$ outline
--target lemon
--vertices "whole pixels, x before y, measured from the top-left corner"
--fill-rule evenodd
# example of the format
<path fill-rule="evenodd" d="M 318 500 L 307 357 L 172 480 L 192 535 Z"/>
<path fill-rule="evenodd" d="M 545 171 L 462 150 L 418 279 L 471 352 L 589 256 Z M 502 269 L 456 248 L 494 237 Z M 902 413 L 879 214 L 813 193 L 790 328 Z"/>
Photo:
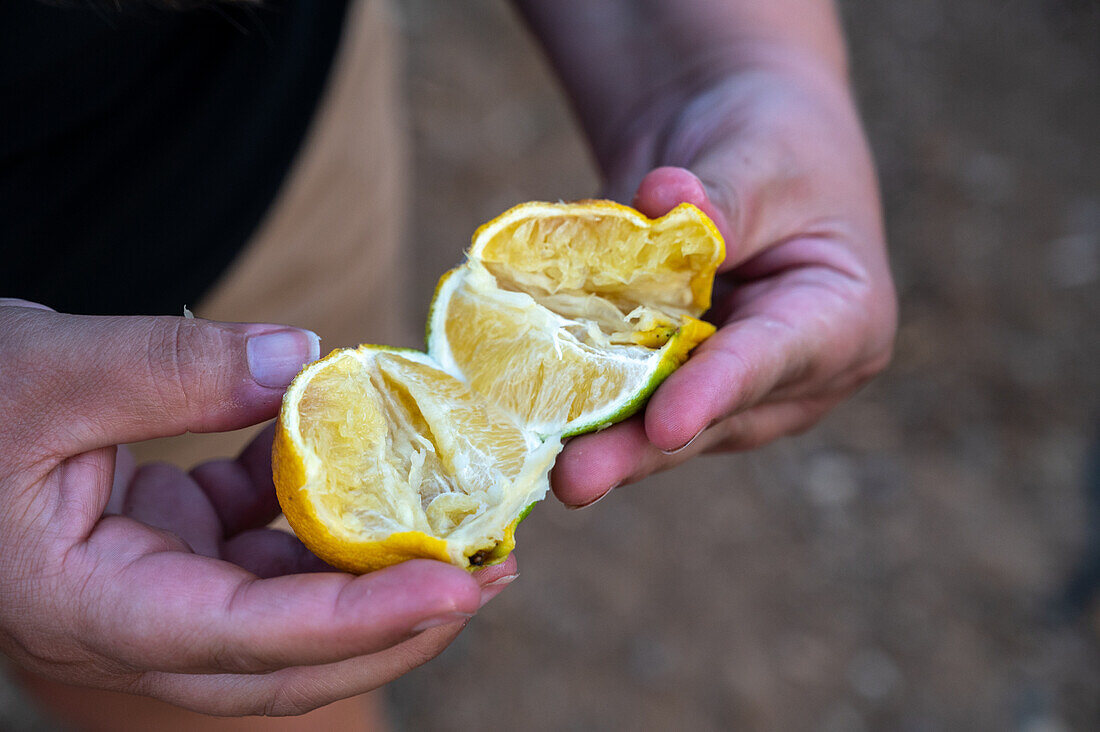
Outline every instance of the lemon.
<path fill-rule="evenodd" d="M 302 369 L 284 396 L 273 449 L 273 474 L 280 503 L 291 527 L 310 550 L 339 569 L 362 573 L 419 556 L 470 568 L 501 561 L 513 550 L 515 527 L 549 488 L 549 472 L 566 436 L 597 429 L 633 414 L 656 387 L 714 328 L 698 318 L 709 306 L 713 276 L 724 255 L 722 240 L 711 221 L 687 203 L 652 221 L 632 209 L 603 200 L 571 204 L 533 203 L 518 205 L 477 230 L 466 263 L 442 277 L 429 316 L 428 353 L 370 345 L 338 350 Z"/>
<path fill-rule="evenodd" d="M 465 264 L 444 276 L 437 290 L 429 318 L 428 351 L 447 370 L 499 405 L 517 415 L 530 431 L 545 437 L 583 433 L 620 421 L 638 411 L 659 383 L 688 358 L 688 352 L 714 331 L 714 327 L 698 318 L 709 308 L 713 276 L 725 253 L 721 237 L 711 221 L 695 207 L 684 203 L 655 221 L 630 208 L 607 201 L 589 201 L 572 204 L 532 203 L 518 205 L 477 230 Z"/>

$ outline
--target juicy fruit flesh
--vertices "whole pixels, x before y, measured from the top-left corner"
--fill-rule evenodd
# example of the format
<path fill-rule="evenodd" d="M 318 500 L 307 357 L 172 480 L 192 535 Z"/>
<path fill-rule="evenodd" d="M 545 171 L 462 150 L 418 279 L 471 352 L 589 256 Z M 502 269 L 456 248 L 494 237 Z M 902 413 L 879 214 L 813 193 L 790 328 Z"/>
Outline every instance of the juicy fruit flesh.
<path fill-rule="evenodd" d="M 618 322 L 608 318 L 616 328 L 609 333 L 601 321 L 561 316 L 524 293 L 497 290 L 475 267 L 450 296 L 444 328 L 452 359 L 463 366 L 463 375 L 477 392 L 517 415 L 521 422 L 544 434 L 610 406 L 629 401 L 644 384 L 653 368 L 654 350 L 645 346 L 612 343 L 613 335 L 627 331 L 630 324 L 621 314 Z M 522 375 L 515 378 L 501 378 L 504 363 L 509 374 Z M 666 328 L 665 340 L 676 330 L 674 326 Z"/>
<path fill-rule="evenodd" d="M 315 504 L 331 523 L 353 536 L 385 535 L 411 530 L 445 538 L 501 502 L 502 485 L 515 480 L 523 469 L 533 442 L 509 417 L 472 394 L 468 386 L 432 366 L 395 353 L 379 352 L 365 362 L 349 354 L 313 376 L 297 405 L 303 441 L 324 468 L 322 485 L 313 490 Z"/>
<path fill-rule="evenodd" d="M 708 306 L 714 267 L 714 244 L 697 218 L 669 215 L 662 226 L 654 227 L 640 215 L 607 214 L 579 217 L 567 210 L 560 213 L 507 221 L 494 229 L 490 223 L 474 237 L 482 241 L 474 254 L 495 277 L 535 296 L 563 294 L 582 297 L 598 295 L 627 313 L 641 306 L 666 312 L 676 322 L 684 315 L 700 315 Z"/>
<path fill-rule="evenodd" d="M 722 255 L 720 236 L 695 208 L 683 206 L 653 222 L 626 208 L 597 201 L 586 215 L 578 215 L 575 207 L 531 204 L 519 207 L 520 216 L 505 215 L 478 230 L 467 263 L 453 273 L 436 297 L 443 302 L 433 324 L 438 332 L 429 343 L 432 354 L 491 401 L 506 408 L 539 434 L 572 434 L 622 419 L 637 408 L 659 379 L 686 355 L 671 349 L 689 349 L 696 343 L 669 343 L 683 327 L 705 338 L 714 328 L 696 319 L 709 305 L 713 274 Z"/>

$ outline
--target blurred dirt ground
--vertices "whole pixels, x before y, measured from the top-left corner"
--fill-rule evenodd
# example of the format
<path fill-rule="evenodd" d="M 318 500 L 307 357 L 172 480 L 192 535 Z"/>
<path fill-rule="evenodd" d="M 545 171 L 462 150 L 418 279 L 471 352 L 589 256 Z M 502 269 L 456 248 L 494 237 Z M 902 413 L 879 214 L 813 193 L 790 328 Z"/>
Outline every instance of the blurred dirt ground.
<path fill-rule="evenodd" d="M 881 174 L 903 315 L 895 362 L 890 371 L 810 433 L 751 454 L 712 457 L 617 492 L 590 509 L 569 513 L 549 499 L 524 523 L 519 536 L 521 578 L 482 612 L 445 655 L 390 686 L 393 717 L 398 730 L 520 729 L 525 730 L 1081 730 L 1100 727 L 1100 645 L 1089 617 L 1068 611 L 1061 599 L 1100 517 L 1090 523 L 1085 468 L 1100 418 L 1100 85 L 1100 6 L 1088 0 L 844 0 L 855 78 Z M 408 0 L 400 4 L 409 41 L 408 76 L 416 154 L 414 236 L 420 280 L 407 305 L 421 321 L 436 277 L 455 262 L 476 225 L 522 199 L 576 199 L 598 193 L 598 180 L 553 77 L 503 1 Z M 8 688 L 0 684 L 0 730 L 32 728 Z"/>
<path fill-rule="evenodd" d="M 809 434 L 749 455 L 713 457 L 617 492 L 589 510 L 568 512 L 548 500 L 523 524 L 518 541 L 522 577 L 483 612 L 445 655 L 390 687 L 400 730 L 526 729 L 1055 730 L 1100 727 L 1100 649 L 1084 618 L 1062 622 L 1058 600 L 1086 542 L 1085 464 L 1100 415 L 1100 84 L 1100 5 L 1047 0 L 849 0 L 842 4 L 850 36 L 854 75 L 881 173 L 903 317 L 895 362 L 890 371 Z M 408 70 L 417 156 L 413 230 L 423 278 L 408 304 L 421 317 L 437 275 L 451 265 L 476 225 L 522 199 L 576 199 L 598 193 L 598 180 L 553 77 L 504 2 L 403 2 L 411 50 Z"/>

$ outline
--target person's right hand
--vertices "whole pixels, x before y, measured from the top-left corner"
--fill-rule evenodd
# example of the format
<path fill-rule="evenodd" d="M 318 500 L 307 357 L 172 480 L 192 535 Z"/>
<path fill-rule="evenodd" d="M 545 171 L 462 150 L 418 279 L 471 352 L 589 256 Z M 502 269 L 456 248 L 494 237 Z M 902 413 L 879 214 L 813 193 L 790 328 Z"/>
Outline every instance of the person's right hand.
<path fill-rule="evenodd" d="M 0 299 L 0 648 L 21 666 L 55 680 L 152 696 L 208 714 L 296 714 L 377 687 L 440 653 L 481 605 L 516 575 L 514 559 L 473 576 L 458 568 L 428 560 L 412 561 L 362 577 L 330 572 L 292 536 L 262 528 L 278 512 L 270 477 L 270 431 L 266 431 L 237 459 L 206 463 L 187 474 L 160 463 L 134 469 L 122 443 L 195 431 L 220 431 L 252 425 L 275 415 L 284 389 L 303 363 L 319 355 L 316 336 L 278 325 L 230 324 L 180 318 L 69 316 L 21 301 Z"/>

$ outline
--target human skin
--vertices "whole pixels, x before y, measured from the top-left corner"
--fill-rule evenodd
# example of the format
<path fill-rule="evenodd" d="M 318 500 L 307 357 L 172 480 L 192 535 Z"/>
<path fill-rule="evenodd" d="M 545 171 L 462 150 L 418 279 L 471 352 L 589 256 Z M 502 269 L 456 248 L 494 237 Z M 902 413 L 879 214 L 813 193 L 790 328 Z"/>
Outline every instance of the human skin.
<path fill-rule="evenodd" d="M 319 354 L 315 335 L 275 325 L 225 324 L 179 318 L 65 316 L 26 302 L 0 299 L 0 503 L 0 649 L 23 667 L 53 680 L 154 696 L 195 710 L 219 714 L 295 714 L 378 687 L 438 654 L 478 609 L 516 575 L 514 560 L 473 575 L 439 561 L 414 561 L 361 577 L 331 571 L 290 535 L 263 527 L 279 513 L 270 472 L 271 428 L 264 431 L 237 459 L 208 462 L 187 473 L 162 463 L 136 467 L 122 443 L 191 431 L 219 431 L 246 426 L 274 416 L 287 383 L 303 363 Z"/>
<path fill-rule="evenodd" d="M 211 462 L 188 473 L 163 466 L 134 467 L 121 443 L 194 431 L 225 431 L 270 419 L 294 370 L 318 351 L 310 335 L 275 325 L 232 325 L 174 318 L 91 318 L 58 314 L 24 302 L 0 301 L 0 649 L 26 668 L 55 680 L 146 694 L 204 712 L 223 714 L 295 714 L 379 686 L 439 653 L 480 605 L 516 575 L 514 560 L 474 576 L 438 562 L 414 561 L 358 578 L 326 570 L 291 537 L 260 528 L 277 512 L 268 469 L 270 433 L 265 433 L 236 460 Z M 848 87 L 839 30 L 831 4 L 817 0 L 629 2 L 576 0 L 522 0 L 516 3 L 545 44 L 574 100 L 606 179 L 607 193 L 656 216 L 687 200 L 711 214 L 727 241 L 727 252 L 710 317 L 721 329 L 657 390 L 643 416 L 568 443 L 553 474 L 554 491 L 569 506 L 588 505 L 616 485 L 670 467 L 706 450 L 741 450 L 805 429 L 879 370 L 889 359 L 896 318 L 873 169 Z"/>
<path fill-rule="evenodd" d="M 615 487 L 682 463 L 703 452 L 746 450 L 807 429 L 889 363 L 896 326 L 896 299 L 888 266 L 875 172 L 848 83 L 844 46 L 835 7 L 828 0 L 699 0 L 591 3 L 584 0 L 517 0 L 516 4 L 546 48 L 572 98 L 605 179 L 606 195 L 631 203 L 649 216 L 660 216 L 682 201 L 696 204 L 714 220 L 725 239 L 727 255 L 716 280 L 713 307 L 707 316 L 719 330 L 655 391 L 644 414 L 596 434 L 570 440 L 552 475 L 555 495 L 572 508 L 590 505 Z"/>

